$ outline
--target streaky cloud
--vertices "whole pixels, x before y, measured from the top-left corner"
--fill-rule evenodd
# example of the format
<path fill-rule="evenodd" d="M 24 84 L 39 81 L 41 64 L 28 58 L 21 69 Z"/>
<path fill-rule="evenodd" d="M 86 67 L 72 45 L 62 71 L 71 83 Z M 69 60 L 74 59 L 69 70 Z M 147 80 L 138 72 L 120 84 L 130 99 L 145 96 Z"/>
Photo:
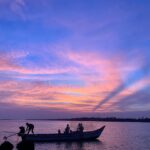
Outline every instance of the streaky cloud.
<path fill-rule="evenodd" d="M 149 85 L 147 86 L 146 86 L 133 93 L 130 94 L 120 99 L 116 102 L 111 105 L 111 107 L 118 107 L 119 110 L 124 111 L 129 110 L 134 111 L 132 110 L 136 111 L 135 110 L 139 111 L 137 110 L 142 111 L 140 110 L 144 111 L 149 110 L 150 106 L 150 104 L 149 99 L 150 95 L 149 91 L 150 87 Z"/>
<path fill-rule="evenodd" d="M 109 101 L 120 93 L 127 88 L 139 81 L 145 77 L 148 76 L 149 72 L 150 74 L 150 63 L 148 60 L 142 67 L 134 72 L 133 71 L 130 75 L 129 73 L 127 80 L 124 82 L 123 82 L 116 88 L 107 96 L 100 102 L 99 103 L 99 104 L 94 107 L 93 111 L 95 111 L 99 108 L 104 104 Z"/>

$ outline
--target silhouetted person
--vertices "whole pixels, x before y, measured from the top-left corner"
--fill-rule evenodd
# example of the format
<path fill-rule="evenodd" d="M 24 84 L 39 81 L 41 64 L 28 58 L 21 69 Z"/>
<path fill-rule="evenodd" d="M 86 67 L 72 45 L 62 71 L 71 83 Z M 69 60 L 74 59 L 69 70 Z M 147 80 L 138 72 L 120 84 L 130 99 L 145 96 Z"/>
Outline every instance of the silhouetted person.
<path fill-rule="evenodd" d="M 79 123 L 77 129 L 77 131 L 82 133 L 84 129 L 83 125 L 81 124 L 83 123 Z"/>
<path fill-rule="evenodd" d="M 13 150 L 14 147 L 13 144 L 9 143 L 11 142 L 6 141 L 4 142 L 0 145 L 0 150 Z"/>
<path fill-rule="evenodd" d="M 61 130 L 59 128 L 58 133 L 59 134 L 61 134 Z"/>
<path fill-rule="evenodd" d="M 83 124 L 81 122 L 80 125 L 80 129 L 79 127 L 81 133 L 82 131 L 83 133 L 84 129 Z"/>
<path fill-rule="evenodd" d="M 70 127 L 68 123 L 65 129 L 65 132 L 63 133 L 68 134 L 70 133 Z"/>
<path fill-rule="evenodd" d="M 70 129 L 70 133 L 73 133 L 72 129 L 71 131 Z"/>
<path fill-rule="evenodd" d="M 34 143 L 33 142 L 22 140 L 24 141 L 19 142 L 16 147 L 17 149 L 18 150 L 34 150 Z"/>
<path fill-rule="evenodd" d="M 21 130 L 19 131 L 18 136 L 23 136 L 25 133 L 25 128 L 22 126 L 18 128 Z"/>
<path fill-rule="evenodd" d="M 31 133 L 29 132 L 31 131 L 33 135 L 34 133 L 34 125 L 32 124 L 26 123 L 27 128 L 26 129 L 27 134 Z"/>

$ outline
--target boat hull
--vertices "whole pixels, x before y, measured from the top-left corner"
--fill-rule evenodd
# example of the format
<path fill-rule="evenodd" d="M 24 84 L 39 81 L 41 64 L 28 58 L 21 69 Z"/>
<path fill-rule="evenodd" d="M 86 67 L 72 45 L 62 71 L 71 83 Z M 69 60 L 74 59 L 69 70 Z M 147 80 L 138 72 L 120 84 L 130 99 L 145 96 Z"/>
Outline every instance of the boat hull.
<path fill-rule="evenodd" d="M 99 129 L 92 131 L 85 132 L 81 133 L 77 132 L 73 132 L 69 134 L 33 134 L 27 135 L 27 134 L 22 137 L 23 141 L 24 140 L 35 142 L 53 142 L 68 141 L 81 141 L 94 140 L 98 138 L 101 134 L 105 127 L 104 125 L 103 127 L 102 127 Z"/>

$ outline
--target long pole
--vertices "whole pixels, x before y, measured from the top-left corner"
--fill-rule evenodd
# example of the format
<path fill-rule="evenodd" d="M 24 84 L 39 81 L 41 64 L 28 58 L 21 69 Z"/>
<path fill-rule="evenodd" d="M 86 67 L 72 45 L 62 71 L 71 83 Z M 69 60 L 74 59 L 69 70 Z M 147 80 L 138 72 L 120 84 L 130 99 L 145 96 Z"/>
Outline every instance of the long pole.
<path fill-rule="evenodd" d="M 5 135 L 3 138 L 3 139 L 8 140 L 6 139 L 17 134 L 19 133 L 14 133 L 16 134 L 12 134 L 6 137 Z"/>

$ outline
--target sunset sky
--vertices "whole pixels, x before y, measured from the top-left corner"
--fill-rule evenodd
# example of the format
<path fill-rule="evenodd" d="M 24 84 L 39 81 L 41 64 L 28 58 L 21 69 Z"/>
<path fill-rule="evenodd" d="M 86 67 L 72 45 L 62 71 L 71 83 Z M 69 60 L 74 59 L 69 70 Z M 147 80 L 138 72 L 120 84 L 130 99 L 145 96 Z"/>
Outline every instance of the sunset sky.
<path fill-rule="evenodd" d="M 129 117 L 150 116 L 150 0 L 0 0 L 0 119 L 9 118 L 58 118 L 88 116 L 114 116 Z"/>

